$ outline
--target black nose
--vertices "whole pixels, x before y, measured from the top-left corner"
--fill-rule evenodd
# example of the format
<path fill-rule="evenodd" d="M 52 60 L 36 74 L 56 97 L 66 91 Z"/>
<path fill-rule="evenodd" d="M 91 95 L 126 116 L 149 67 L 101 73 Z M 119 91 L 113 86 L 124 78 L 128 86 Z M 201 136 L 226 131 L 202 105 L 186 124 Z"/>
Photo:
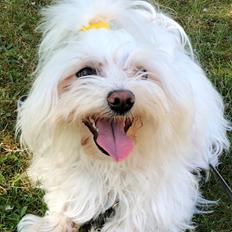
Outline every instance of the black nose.
<path fill-rule="evenodd" d="M 112 111 L 116 112 L 115 113 L 123 115 L 124 114 L 130 111 L 133 106 L 135 102 L 135 97 L 133 93 L 131 91 L 127 90 L 116 90 L 118 91 L 114 91 L 110 92 L 107 98 L 108 104 Z"/>

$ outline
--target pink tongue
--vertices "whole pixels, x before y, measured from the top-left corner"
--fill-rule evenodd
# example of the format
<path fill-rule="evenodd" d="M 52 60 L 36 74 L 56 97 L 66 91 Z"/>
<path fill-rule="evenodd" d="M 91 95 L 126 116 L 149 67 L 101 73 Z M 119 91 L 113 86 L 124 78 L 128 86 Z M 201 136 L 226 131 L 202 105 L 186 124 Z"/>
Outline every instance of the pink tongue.
<path fill-rule="evenodd" d="M 101 120 L 99 120 L 96 125 L 96 126 L 98 130 L 98 136 L 96 141 L 98 145 L 104 149 L 113 159 L 117 161 L 121 161 L 127 158 L 129 154 L 132 150 L 134 146 L 132 139 L 128 137 L 124 130 L 125 125 L 123 120 L 114 121 L 110 121 L 105 119 Z"/>

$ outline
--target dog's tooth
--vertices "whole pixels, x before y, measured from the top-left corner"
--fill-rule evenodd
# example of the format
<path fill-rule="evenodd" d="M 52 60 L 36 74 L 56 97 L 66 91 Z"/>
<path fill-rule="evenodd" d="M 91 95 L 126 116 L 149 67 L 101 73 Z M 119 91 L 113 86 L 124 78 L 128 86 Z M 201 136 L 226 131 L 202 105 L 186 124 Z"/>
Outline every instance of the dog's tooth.
<path fill-rule="evenodd" d="M 90 118 L 89 120 L 93 126 L 94 124 L 95 126 L 95 122 L 93 118 Z"/>
<path fill-rule="evenodd" d="M 95 121 L 93 125 L 93 126 L 96 131 L 98 132 L 98 128 L 96 126 Z"/>
<path fill-rule="evenodd" d="M 98 128 L 96 126 L 96 121 L 92 118 L 91 117 L 90 121 L 92 125 L 92 126 L 98 133 Z"/>

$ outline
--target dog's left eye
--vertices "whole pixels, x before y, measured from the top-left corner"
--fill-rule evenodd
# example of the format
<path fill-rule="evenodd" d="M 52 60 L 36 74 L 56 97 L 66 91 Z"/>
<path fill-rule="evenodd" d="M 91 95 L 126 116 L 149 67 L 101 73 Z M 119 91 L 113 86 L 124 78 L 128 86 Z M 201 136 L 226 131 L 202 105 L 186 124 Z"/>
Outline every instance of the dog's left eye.
<path fill-rule="evenodd" d="M 97 70 L 93 68 L 89 67 L 86 67 L 82 69 L 76 73 L 76 76 L 77 78 L 86 76 L 97 75 Z"/>
<path fill-rule="evenodd" d="M 142 69 L 144 70 L 141 70 L 142 74 L 142 78 L 144 79 L 148 79 L 149 77 L 149 75 L 146 69 Z"/>

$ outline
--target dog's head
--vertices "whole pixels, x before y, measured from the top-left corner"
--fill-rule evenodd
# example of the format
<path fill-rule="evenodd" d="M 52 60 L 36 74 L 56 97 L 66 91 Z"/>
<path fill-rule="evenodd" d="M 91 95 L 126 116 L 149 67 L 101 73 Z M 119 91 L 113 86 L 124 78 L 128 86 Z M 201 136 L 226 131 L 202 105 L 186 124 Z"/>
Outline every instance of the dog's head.
<path fill-rule="evenodd" d="M 191 56 L 191 48 L 187 37 L 183 30 L 177 23 L 154 8 L 148 3 L 144 1 L 77 0 L 69 1 L 64 0 L 44 10 L 44 20 L 40 27 L 44 34 L 43 40 L 40 47 L 40 60 L 37 72 L 38 76 L 35 82 L 29 97 L 23 106 L 19 121 L 19 126 L 22 130 L 22 137 L 26 144 L 34 151 L 51 145 L 53 139 L 61 141 L 55 147 L 62 146 L 73 151 L 79 149 L 95 158 L 121 161 L 140 153 L 147 153 L 171 148 L 175 149 L 176 144 L 185 141 L 188 137 L 195 113 L 191 79 L 197 71 Z"/>

